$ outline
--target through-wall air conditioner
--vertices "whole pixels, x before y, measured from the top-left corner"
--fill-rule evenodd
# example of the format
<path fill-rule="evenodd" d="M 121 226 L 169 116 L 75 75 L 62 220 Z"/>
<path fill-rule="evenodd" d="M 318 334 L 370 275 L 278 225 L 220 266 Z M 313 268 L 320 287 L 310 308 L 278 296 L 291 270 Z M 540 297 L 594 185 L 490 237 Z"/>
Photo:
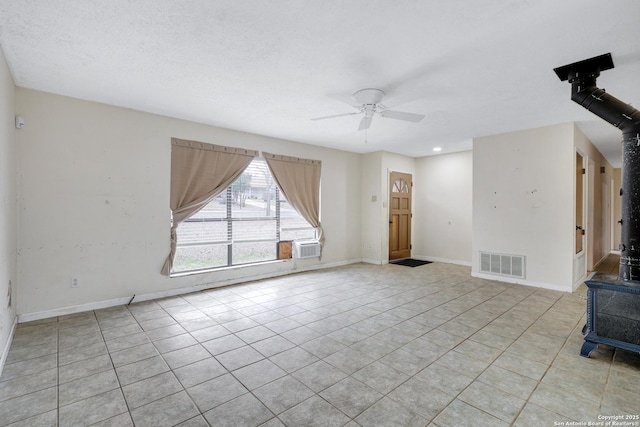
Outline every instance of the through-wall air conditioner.
<path fill-rule="evenodd" d="M 304 241 L 294 241 L 294 258 L 306 258 L 319 257 L 321 250 L 321 245 L 318 241 L 312 240 L 308 240 Z"/>

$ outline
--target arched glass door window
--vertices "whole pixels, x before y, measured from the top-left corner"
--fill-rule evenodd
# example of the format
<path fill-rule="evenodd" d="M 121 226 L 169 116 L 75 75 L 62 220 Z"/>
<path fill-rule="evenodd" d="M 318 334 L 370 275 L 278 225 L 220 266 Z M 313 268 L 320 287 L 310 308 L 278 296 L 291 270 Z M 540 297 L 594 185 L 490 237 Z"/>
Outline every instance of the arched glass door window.
<path fill-rule="evenodd" d="M 393 183 L 392 188 L 392 192 L 397 193 L 408 193 L 409 191 L 409 187 L 407 183 L 404 179 L 398 179 Z"/>

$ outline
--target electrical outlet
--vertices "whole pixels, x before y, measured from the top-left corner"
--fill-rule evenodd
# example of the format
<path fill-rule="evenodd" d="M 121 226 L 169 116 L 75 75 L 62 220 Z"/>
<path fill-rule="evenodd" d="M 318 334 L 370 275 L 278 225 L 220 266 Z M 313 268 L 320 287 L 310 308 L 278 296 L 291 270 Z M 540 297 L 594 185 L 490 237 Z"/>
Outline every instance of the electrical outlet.
<path fill-rule="evenodd" d="M 71 281 L 71 287 L 73 288 L 77 288 L 79 285 L 79 279 L 75 278 L 72 278 Z"/>

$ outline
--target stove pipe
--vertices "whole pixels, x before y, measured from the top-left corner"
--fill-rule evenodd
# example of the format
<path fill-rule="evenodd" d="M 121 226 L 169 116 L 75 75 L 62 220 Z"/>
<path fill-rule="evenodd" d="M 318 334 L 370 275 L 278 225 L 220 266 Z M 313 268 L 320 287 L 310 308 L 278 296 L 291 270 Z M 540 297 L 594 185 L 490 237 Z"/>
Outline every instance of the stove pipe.
<path fill-rule="evenodd" d="M 640 112 L 631 106 L 606 93 L 604 89 L 596 88 L 596 80 L 601 71 L 614 68 L 611 53 L 606 54 L 553 69 L 562 81 L 567 80 L 572 86 L 571 99 L 593 113 L 622 130 L 622 185 L 621 194 L 622 198 L 621 243 L 620 248 L 621 252 L 619 276 L 623 281 L 640 280 Z"/>

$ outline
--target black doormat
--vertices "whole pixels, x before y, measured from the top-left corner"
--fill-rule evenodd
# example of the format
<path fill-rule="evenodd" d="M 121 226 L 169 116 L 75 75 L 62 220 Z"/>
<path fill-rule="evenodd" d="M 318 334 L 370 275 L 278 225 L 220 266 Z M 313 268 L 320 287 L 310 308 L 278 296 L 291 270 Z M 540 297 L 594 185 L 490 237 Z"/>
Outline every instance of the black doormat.
<path fill-rule="evenodd" d="M 402 259 L 398 260 L 390 261 L 391 264 L 406 266 L 411 267 L 416 267 L 432 263 L 429 261 L 419 260 L 415 259 L 407 258 L 406 259 Z"/>

